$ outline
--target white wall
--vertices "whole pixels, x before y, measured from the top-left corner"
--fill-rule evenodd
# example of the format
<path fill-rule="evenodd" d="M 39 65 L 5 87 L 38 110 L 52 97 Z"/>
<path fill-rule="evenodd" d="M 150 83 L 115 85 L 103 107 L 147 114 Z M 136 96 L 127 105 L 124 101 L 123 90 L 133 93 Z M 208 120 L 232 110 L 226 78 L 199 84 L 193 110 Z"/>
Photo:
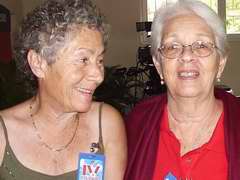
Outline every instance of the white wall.
<path fill-rule="evenodd" d="M 137 36 L 135 24 L 138 19 L 139 15 L 139 10 L 137 0 L 119 0 L 121 1 L 113 0 L 98 0 L 97 3 L 100 8 L 104 13 L 112 27 L 112 29 L 109 46 L 107 52 L 106 56 L 106 60 L 107 64 L 112 65 L 116 65 L 120 64 L 124 66 L 130 66 L 135 64 L 137 47 L 138 47 Z"/>

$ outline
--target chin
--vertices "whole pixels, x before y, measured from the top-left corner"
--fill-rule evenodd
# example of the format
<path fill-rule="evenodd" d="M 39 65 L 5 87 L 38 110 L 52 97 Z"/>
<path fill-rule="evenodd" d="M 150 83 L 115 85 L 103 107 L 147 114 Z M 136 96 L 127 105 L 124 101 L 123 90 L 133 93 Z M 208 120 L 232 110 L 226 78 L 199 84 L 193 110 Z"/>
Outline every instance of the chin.
<path fill-rule="evenodd" d="M 79 112 L 83 112 L 84 113 L 89 111 L 91 107 L 91 103 L 89 104 L 81 104 L 83 103 L 79 104 L 76 108 L 77 111 Z"/>
<path fill-rule="evenodd" d="M 182 88 L 180 89 L 173 94 L 176 94 L 177 96 L 189 98 L 193 97 L 196 97 L 201 94 L 201 91 L 199 89 L 195 88 Z"/>
<path fill-rule="evenodd" d="M 90 110 L 91 106 L 93 101 L 89 99 L 88 100 L 84 99 L 79 99 L 81 98 L 77 99 L 77 98 L 73 100 L 71 104 L 72 104 L 73 108 L 74 109 L 79 112 L 86 112 Z"/>

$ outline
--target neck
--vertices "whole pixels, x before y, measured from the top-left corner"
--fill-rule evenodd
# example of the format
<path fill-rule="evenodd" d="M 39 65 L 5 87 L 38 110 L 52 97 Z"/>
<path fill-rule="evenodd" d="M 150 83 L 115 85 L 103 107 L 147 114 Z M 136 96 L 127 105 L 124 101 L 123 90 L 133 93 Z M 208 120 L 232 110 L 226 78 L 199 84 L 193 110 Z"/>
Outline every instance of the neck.
<path fill-rule="evenodd" d="M 36 97 L 32 98 L 29 103 L 29 114 L 34 133 L 38 139 L 41 143 L 41 145 L 45 147 L 45 149 L 47 149 L 54 152 L 60 152 L 68 148 L 72 143 L 75 138 L 79 124 L 79 113 L 66 113 L 66 116 L 64 113 L 60 112 L 56 113 L 57 112 L 50 108 L 46 110 L 47 104 L 42 104 L 40 99 L 37 95 Z"/>
<path fill-rule="evenodd" d="M 179 140 L 181 145 L 181 153 L 182 155 L 200 146 L 205 143 L 210 139 L 220 116 L 222 111 L 222 103 L 213 96 L 200 100 L 193 100 L 189 99 L 185 100 L 176 100 L 172 98 L 169 98 L 168 103 L 168 110 L 169 126 L 172 131 Z"/>
<path fill-rule="evenodd" d="M 208 117 L 214 109 L 218 107 L 219 102 L 214 96 L 214 95 L 202 98 L 181 98 L 183 97 L 177 98 L 173 97 L 169 95 L 168 98 L 168 110 L 170 114 L 174 117 L 174 119 L 180 123 L 197 122 L 199 122 Z"/>
<path fill-rule="evenodd" d="M 48 103 L 50 101 L 46 101 L 44 98 L 43 100 L 39 94 L 36 95 L 36 96 L 32 98 L 30 102 L 31 110 L 31 114 L 35 115 L 34 116 L 35 121 L 41 121 L 38 123 L 44 124 L 44 126 L 53 128 L 60 131 L 65 128 L 69 127 L 69 125 L 73 124 L 77 113 L 69 112 L 65 112 L 59 109 L 55 108 L 56 107 L 52 104 Z"/>

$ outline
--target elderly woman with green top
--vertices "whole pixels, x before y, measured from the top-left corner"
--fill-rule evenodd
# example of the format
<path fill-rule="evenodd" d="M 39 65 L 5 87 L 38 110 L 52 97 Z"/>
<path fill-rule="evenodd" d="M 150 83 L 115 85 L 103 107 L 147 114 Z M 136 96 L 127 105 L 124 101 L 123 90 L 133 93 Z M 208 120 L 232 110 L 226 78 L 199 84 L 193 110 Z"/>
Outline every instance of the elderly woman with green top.
<path fill-rule="evenodd" d="M 128 116 L 126 120 L 127 126 L 129 160 L 125 180 L 240 180 L 240 174 L 240 102 L 236 97 L 220 89 L 215 89 L 215 82 L 220 80 L 228 57 L 228 49 L 226 36 L 223 22 L 212 9 L 202 2 L 195 0 L 180 0 L 175 3 L 160 8 L 155 14 L 152 26 L 152 39 L 151 50 L 154 64 L 158 72 L 161 79 L 161 84 L 166 83 L 167 89 L 167 93 L 149 98 L 138 104 Z"/>
<path fill-rule="evenodd" d="M 33 97 L 20 104 L 0 112 L 0 179 L 9 180 L 63 180 L 88 179 L 123 180 L 126 161 L 126 143 L 124 126 L 121 115 L 114 108 L 109 105 L 93 101 L 93 94 L 95 90 L 104 79 L 104 57 L 108 36 L 108 27 L 102 15 L 90 0 L 48 0 L 27 15 L 23 22 L 15 44 L 16 57 L 15 58 L 17 66 L 32 83 L 36 89 Z"/>

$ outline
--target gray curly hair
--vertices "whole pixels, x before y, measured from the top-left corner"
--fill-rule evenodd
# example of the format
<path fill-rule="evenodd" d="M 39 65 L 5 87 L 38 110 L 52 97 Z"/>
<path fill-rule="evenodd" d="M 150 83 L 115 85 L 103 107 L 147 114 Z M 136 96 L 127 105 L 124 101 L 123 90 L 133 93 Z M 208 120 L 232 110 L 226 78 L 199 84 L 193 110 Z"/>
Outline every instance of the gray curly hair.
<path fill-rule="evenodd" d="M 70 31 L 74 29 L 74 25 L 87 26 L 92 29 L 96 29 L 102 34 L 104 46 L 106 46 L 108 41 L 109 33 L 109 26 L 106 21 L 104 17 L 94 3 L 90 0 L 46 0 L 43 4 L 36 8 L 31 12 L 24 18 L 14 43 L 14 52 L 15 60 L 17 68 L 23 76 L 24 82 L 30 80 L 32 85 L 34 84 L 36 90 L 37 83 L 36 79 L 29 66 L 27 60 L 27 55 L 29 50 L 33 50 L 37 53 L 44 57 L 49 64 L 55 63 L 55 56 L 59 49 L 64 46 L 66 34 Z"/>

